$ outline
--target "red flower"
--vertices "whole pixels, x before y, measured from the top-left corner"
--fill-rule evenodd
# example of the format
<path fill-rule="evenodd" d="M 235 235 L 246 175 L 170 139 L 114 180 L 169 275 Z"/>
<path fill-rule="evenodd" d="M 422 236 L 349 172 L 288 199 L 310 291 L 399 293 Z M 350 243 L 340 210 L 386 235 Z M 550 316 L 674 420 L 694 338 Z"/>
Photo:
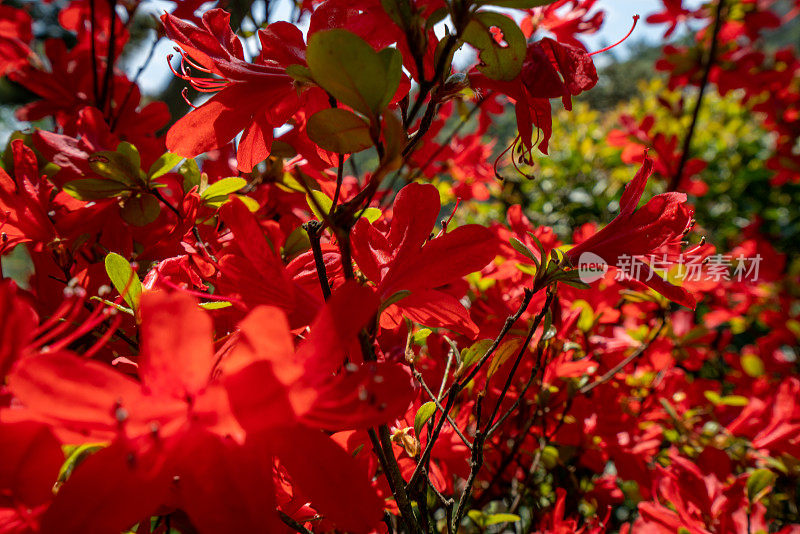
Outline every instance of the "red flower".
<path fill-rule="evenodd" d="M 543 153 L 547 154 L 549 140 L 552 130 L 550 99 L 561 97 L 564 107 L 571 111 L 571 98 L 593 87 L 598 81 L 597 73 L 590 55 L 581 48 L 560 43 L 547 37 L 528 46 L 527 53 L 520 75 L 514 80 L 507 82 L 489 79 L 480 73 L 474 71 L 469 75 L 472 86 L 477 89 L 493 90 L 506 95 L 514 100 L 519 138 L 529 153 L 533 148 L 533 125 L 542 130 L 542 138 L 538 146 Z"/>
<path fill-rule="evenodd" d="M 643 164 L 632 181 L 626 187 L 620 201 L 620 213 L 605 227 L 569 251 L 567 257 L 573 265 L 577 265 L 581 255 L 588 252 L 598 255 L 611 266 L 619 265 L 621 256 L 627 256 L 639 258 L 655 252 L 666 246 L 679 244 L 693 224 L 692 212 L 685 204 L 687 198 L 686 194 L 673 192 L 656 195 L 641 208 L 637 208 L 649 177 L 653 171 L 653 161 L 645 156 Z M 644 264 L 642 269 L 634 269 L 634 274 L 638 276 L 638 280 L 675 302 L 693 309 L 696 301 L 685 289 L 672 285 L 653 272 L 648 265 Z"/>
<path fill-rule="evenodd" d="M 337 290 L 296 352 L 285 315 L 275 307 L 258 307 L 239 325 L 238 342 L 214 354 L 211 319 L 190 296 L 149 291 L 141 297 L 142 351 L 138 361 L 139 382 L 110 367 L 64 352 L 22 358 L 9 375 L 9 388 L 24 408 L 6 411 L 7 415 L 50 422 L 59 436 L 72 443 L 113 440 L 111 445 L 90 457 L 67 482 L 44 517 L 44 525 L 60 532 L 119 531 L 167 504 L 184 510 L 201 532 L 219 532 L 233 527 L 237 531 L 274 531 L 277 518 L 273 512 L 272 459 L 276 457 L 315 507 L 347 531 L 366 531 L 381 518 L 382 502 L 376 498 L 365 474 L 361 479 L 355 460 L 318 429 L 364 428 L 389 421 L 405 410 L 413 394 L 406 371 L 399 364 L 375 363 L 342 369 L 346 351 L 368 319 L 374 315 L 378 304 L 373 292 L 354 283 Z M 330 493 L 330 484 L 343 489 Z"/>
<path fill-rule="evenodd" d="M 385 233 L 361 217 L 352 232 L 353 256 L 365 276 L 377 284 L 380 297 L 385 300 L 400 291 L 410 291 L 409 295 L 400 300 L 394 309 L 390 306 L 380 323 L 386 327 L 395 327 L 402 314 L 421 324 L 437 327 L 446 327 L 473 337 L 478 334 L 478 328 L 457 298 L 440 289 L 485 266 L 497 255 L 497 244 L 490 230 L 478 225 L 465 225 L 429 241 L 441 207 L 437 188 L 428 184 L 410 184 L 402 189 L 395 199 L 391 227 Z"/>
<path fill-rule="evenodd" d="M 32 54 L 29 44 L 32 39 L 31 18 L 24 10 L 3 4 L 0 8 L 0 77 L 25 65 Z"/>
<path fill-rule="evenodd" d="M 237 151 L 238 168 L 246 173 L 269 155 L 273 136 L 272 129 L 284 124 L 300 107 L 300 99 L 292 80 L 286 73 L 286 67 L 292 64 L 305 64 L 305 47 L 301 30 L 286 22 L 275 22 L 259 32 L 262 48 L 258 64 L 245 61 L 241 42 L 230 29 L 230 14 L 220 9 L 213 9 L 203 15 L 203 29 L 168 14 L 161 16 L 167 35 L 183 48 L 182 59 L 191 66 L 220 78 L 199 78 L 190 75 L 184 64 L 177 75 L 186 80 L 198 91 L 218 93 L 174 124 L 167 134 L 167 146 L 170 151 L 185 157 L 193 157 L 204 152 L 221 147 L 232 140 L 239 132 L 244 131 Z"/>
<path fill-rule="evenodd" d="M 39 524 L 41 515 L 46 509 L 53 497 L 52 489 L 64 459 L 60 445 L 44 424 L 32 422 L 0 424 L 0 455 L 3 459 L 0 469 L 0 532 L 7 534 L 25 534 L 39 532 Z"/>
<path fill-rule="evenodd" d="M 0 254 L 6 246 L 12 248 L 17 244 L 23 242 L 32 242 L 38 247 L 53 241 L 56 236 L 56 230 L 47 213 L 51 204 L 51 195 L 53 187 L 45 181 L 40 179 L 36 157 L 32 150 L 24 145 L 22 140 L 18 139 L 11 142 L 14 166 L 13 179 L 0 167 L 0 229 L 8 238 L 7 244 L 0 243 Z"/>

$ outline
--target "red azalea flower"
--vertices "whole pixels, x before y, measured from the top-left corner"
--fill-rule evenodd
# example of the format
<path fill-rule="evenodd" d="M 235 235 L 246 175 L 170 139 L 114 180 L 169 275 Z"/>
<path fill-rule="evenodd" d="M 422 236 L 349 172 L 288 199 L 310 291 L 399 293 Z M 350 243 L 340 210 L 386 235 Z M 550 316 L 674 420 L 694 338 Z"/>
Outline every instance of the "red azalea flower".
<path fill-rule="evenodd" d="M 578 245 L 569 250 L 566 257 L 576 266 L 581 255 L 588 252 L 598 255 L 607 262 L 609 266 L 618 266 L 621 256 L 642 257 L 655 252 L 665 246 L 679 244 L 693 224 L 692 212 L 685 204 L 687 198 L 686 194 L 673 192 L 656 195 L 641 208 L 637 208 L 649 177 L 653 171 L 653 161 L 645 156 L 642 166 L 633 179 L 626 187 L 620 201 L 620 213 L 605 227 Z M 655 274 L 646 263 L 643 269 L 633 271 L 638 275 L 640 281 L 673 301 L 693 309 L 696 301 L 685 289 L 671 284 Z"/>
<path fill-rule="evenodd" d="M 546 155 L 552 130 L 550 99 L 561 97 L 564 106 L 568 111 L 572 108 L 571 98 L 593 87 L 598 79 L 596 70 L 590 55 L 582 48 L 560 43 L 547 37 L 528 46 L 527 53 L 520 75 L 514 80 L 506 82 L 489 79 L 482 74 L 474 71 L 470 73 L 470 80 L 473 88 L 496 91 L 514 99 L 519 138 L 529 153 L 533 148 L 533 126 L 542 130 L 542 137 L 538 147 Z"/>
<path fill-rule="evenodd" d="M 183 48 L 181 73 L 174 73 L 202 92 L 216 92 L 217 94 L 176 122 L 167 134 L 167 146 L 170 151 L 185 157 L 193 157 L 204 152 L 221 147 L 232 140 L 239 132 L 244 131 L 238 149 L 238 168 L 246 173 L 269 155 L 273 136 L 273 128 L 283 125 L 300 107 L 300 100 L 292 79 L 286 72 L 286 67 L 293 64 L 305 64 L 305 46 L 301 30 L 287 22 L 275 22 L 259 32 L 262 48 L 258 64 L 245 61 L 241 42 L 230 29 L 230 14 L 220 9 L 213 9 L 204 14 L 202 29 L 167 13 L 162 16 L 166 34 Z M 200 71 L 214 75 L 219 78 L 199 78 L 189 74 L 186 63 Z"/>
<path fill-rule="evenodd" d="M 409 295 L 400 300 L 394 309 L 389 308 L 380 321 L 384 327 L 394 327 L 402 314 L 427 326 L 446 327 L 473 337 L 478 334 L 478 328 L 457 298 L 440 289 L 486 266 L 497 254 L 497 243 L 488 228 L 477 225 L 465 225 L 429 241 L 441 207 L 437 189 L 429 184 L 410 184 L 402 189 L 395 199 L 390 230 L 383 232 L 363 218 L 359 219 L 352 232 L 353 257 L 366 277 L 377 283 L 379 296 L 383 301 L 400 291 L 410 291 Z"/>
<path fill-rule="evenodd" d="M 47 508 L 53 497 L 52 488 L 57 478 L 64 459 L 60 444 L 44 424 L 32 422 L 0 424 L 0 455 L 3 459 L 0 469 L 0 532 L 7 534 L 31 534 L 40 532 L 39 526 L 42 514 Z"/>

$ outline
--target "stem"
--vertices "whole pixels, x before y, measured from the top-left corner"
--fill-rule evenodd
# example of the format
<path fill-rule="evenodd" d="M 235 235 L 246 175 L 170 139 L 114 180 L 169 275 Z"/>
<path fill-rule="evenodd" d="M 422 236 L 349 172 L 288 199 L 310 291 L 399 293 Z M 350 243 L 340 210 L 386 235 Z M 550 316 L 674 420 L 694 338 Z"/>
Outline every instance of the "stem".
<path fill-rule="evenodd" d="M 283 523 L 297 532 L 301 534 L 314 534 L 301 524 L 282 511 L 279 511 L 279 516 Z"/>
<path fill-rule="evenodd" d="M 335 212 L 338 201 L 343 180 L 343 173 L 344 169 L 343 165 L 344 161 L 344 155 L 340 153 L 338 157 L 337 176 L 337 181 L 336 186 L 329 215 L 332 217 Z"/>
<path fill-rule="evenodd" d="M 712 33 L 710 49 L 708 57 L 705 64 L 702 78 L 700 83 L 699 92 L 693 111 L 690 126 L 683 143 L 681 157 L 676 172 L 671 179 L 668 188 L 669 191 L 677 191 L 680 185 L 684 170 L 689 158 L 691 143 L 695 130 L 706 89 L 709 82 L 710 73 L 715 61 L 718 42 L 718 35 L 722 25 L 723 19 L 722 12 L 725 4 L 725 0 L 718 0 L 716 8 L 714 25 Z"/>
<path fill-rule="evenodd" d="M 331 294 L 331 289 L 326 270 L 320 242 L 321 237 L 320 232 L 322 226 L 319 221 L 313 220 L 303 224 L 303 226 L 309 237 L 314 258 L 315 266 L 324 298 L 327 302 Z"/>
<path fill-rule="evenodd" d="M 128 89 L 124 97 L 121 102 L 117 107 L 117 112 L 111 122 L 110 127 L 111 131 L 114 131 L 128 101 L 133 91 L 137 84 L 139 78 L 152 59 L 157 46 L 161 39 L 157 34 L 156 37 L 151 46 L 144 62 L 138 69 L 133 77 L 130 81 Z"/>
<path fill-rule="evenodd" d="M 402 517 L 408 527 L 412 531 L 419 532 L 420 528 L 416 523 L 410 501 L 409 501 L 405 483 L 401 474 L 393 453 L 388 426 L 384 425 L 379 426 L 378 433 L 381 447 L 386 460 L 386 467 L 388 467 L 387 478 L 390 479 L 394 488 L 393 493 Z"/>
<path fill-rule="evenodd" d="M 607 372 L 596 381 L 585 385 L 579 391 L 582 395 L 589 392 L 598 386 L 610 380 L 615 374 L 621 370 L 635 359 L 639 357 L 655 340 L 660 334 L 666 323 L 666 321 L 662 319 L 654 334 L 645 342 L 641 345 L 631 354 Z"/>
<path fill-rule="evenodd" d="M 109 0 L 110 17 L 110 21 L 108 50 L 106 60 L 106 67 L 100 105 L 101 110 L 104 110 L 107 102 L 109 106 L 109 112 L 111 109 L 111 101 L 114 97 L 110 93 L 113 81 L 113 74 L 114 64 L 116 60 L 116 34 L 116 0 Z"/>
<path fill-rule="evenodd" d="M 97 69 L 97 58 L 95 37 L 96 29 L 96 17 L 95 0 L 89 0 L 90 14 L 90 26 L 91 38 L 90 47 L 92 60 L 93 91 L 95 103 L 99 105 L 99 83 Z"/>

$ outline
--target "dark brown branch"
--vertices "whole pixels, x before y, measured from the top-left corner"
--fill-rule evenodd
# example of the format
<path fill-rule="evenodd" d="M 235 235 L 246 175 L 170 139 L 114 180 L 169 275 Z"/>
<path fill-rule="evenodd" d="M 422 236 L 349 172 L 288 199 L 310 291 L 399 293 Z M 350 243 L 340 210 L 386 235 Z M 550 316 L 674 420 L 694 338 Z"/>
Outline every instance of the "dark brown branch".
<path fill-rule="evenodd" d="M 668 189 L 670 191 L 677 191 L 683 176 L 684 170 L 690 155 L 691 142 L 696 128 L 699 114 L 710 77 L 710 73 L 715 61 L 718 42 L 718 35 L 722 25 L 723 19 L 722 11 L 726 0 L 717 0 L 714 25 L 712 34 L 709 54 L 705 62 L 703 74 L 700 84 L 698 96 L 693 110 L 692 117 L 689 129 L 683 142 L 681 157 L 675 174 L 671 179 Z"/>
<path fill-rule="evenodd" d="M 279 511 L 279 515 L 282 522 L 297 532 L 301 534 L 313 534 L 311 531 L 298 522 L 282 511 Z"/>
<path fill-rule="evenodd" d="M 615 375 L 635 359 L 642 355 L 658 337 L 666 324 L 666 322 L 663 318 L 653 334 L 648 340 L 638 347 L 635 351 L 603 375 L 596 381 L 585 385 L 578 391 L 582 394 L 586 394 L 598 386 L 609 381 Z"/>
<path fill-rule="evenodd" d="M 324 298 L 327 302 L 331 294 L 331 289 L 326 270 L 320 242 L 322 225 L 319 221 L 311 220 L 302 225 L 308 235 L 314 259 L 316 270 Z"/>

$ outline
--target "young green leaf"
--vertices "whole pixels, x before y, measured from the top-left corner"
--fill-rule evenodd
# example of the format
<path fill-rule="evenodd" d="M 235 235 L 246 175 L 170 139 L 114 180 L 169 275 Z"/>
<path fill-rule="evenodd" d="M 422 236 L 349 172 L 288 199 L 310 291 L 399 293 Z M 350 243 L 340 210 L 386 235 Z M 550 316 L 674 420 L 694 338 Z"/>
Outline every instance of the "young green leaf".
<path fill-rule="evenodd" d="M 309 138 L 320 147 L 331 152 L 346 154 L 358 152 L 373 146 L 368 123 L 358 116 L 347 110 L 339 108 L 328 108 L 320 111 L 311 116 L 308 122 L 307 131 Z"/>
<path fill-rule="evenodd" d="M 220 180 L 208 186 L 200 195 L 205 202 L 215 202 L 227 200 L 229 195 L 238 191 L 247 185 L 247 181 L 245 179 L 238 177 L 229 177 Z"/>
<path fill-rule="evenodd" d="M 115 197 L 128 190 L 129 186 L 123 183 L 107 179 L 89 178 L 83 179 L 73 180 L 64 184 L 63 189 L 69 195 L 79 200 L 88 201 L 105 199 Z"/>
<path fill-rule="evenodd" d="M 161 207 L 158 199 L 150 193 L 142 193 L 131 197 L 126 200 L 120 211 L 121 217 L 127 222 L 135 226 L 144 226 L 155 221 L 160 213 Z"/>
<path fill-rule="evenodd" d="M 415 436 L 419 439 L 422 428 L 425 424 L 436 412 L 436 404 L 432 401 L 428 401 L 420 406 L 414 418 L 414 428 Z"/>
<path fill-rule="evenodd" d="M 166 152 L 153 163 L 148 171 L 148 179 L 153 180 L 167 173 L 177 166 L 184 158 L 176 154 Z"/>
<path fill-rule="evenodd" d="M 475 14 L 467 26 L 462 36 L 463 40 L 467 42 L 479 50 L 479 59 L 484 63 L 477 68 L 488 77 L 495 80 L 510 81 L 517 77 L 521 71 L 527 50 L 526 39 L 514 20 L 507 16 L 496 12 L 480 12 Z M 498 43 L 490 30 L 494 27 L 500 29 L 502 33 L 504 44 Z"/>
<path fill-rule="evenodd" d="M 111 252 L 105 258 L 105 269 L 113 285 L 122 296 L 125 302 L 135 311 L 137 311 L 142 291 L 142 284 L 128 261 L 122 256 L 116 253 Z"/>
<path fill-rule="evenodd" d="M 343 29 L 333 29 L 314 33 L 309 40 L 306 55 L 307 63 L 315 82 L 339 101 L 369 117 L 377 115 L 385 106 L 397 90 L 400 77 L 401 62 L 396 57 L 400 55 L 397 51 L 379 54 L 365 41 L 355 34 Z"/>

